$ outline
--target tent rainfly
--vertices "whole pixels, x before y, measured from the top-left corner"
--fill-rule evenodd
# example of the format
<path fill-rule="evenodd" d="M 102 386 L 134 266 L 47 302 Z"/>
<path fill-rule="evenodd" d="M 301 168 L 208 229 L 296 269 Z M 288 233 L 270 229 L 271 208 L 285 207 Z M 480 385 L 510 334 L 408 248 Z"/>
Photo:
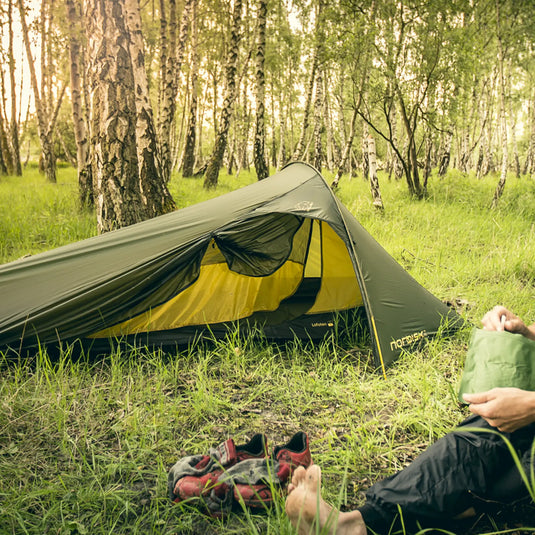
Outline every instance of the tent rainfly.
<path fill-rule="evenodd" d="M 229 326 L 239 321 L 243 326 L 263 330 L 268 338 L 283 339 L 295 336 L 317 340 L 333 330 L 338 314 L 365 311 L 377 367 L 383 370 L 405 349 L 409 349 L 445 326 L 445 331 L 458 328 L 462 321 L 459 315 L 421 286 L 379 245 L 338 200 L 320 174 L 306 163 L 292 163 L 271 177 L 222 196 L 147 221 L 0 266 L 0 348 L 22 349 L 77 340 L 108 347 L 111 340 L 165 345 L 191 341 L 204 332 L 215 336 L 224 334 Z"/>

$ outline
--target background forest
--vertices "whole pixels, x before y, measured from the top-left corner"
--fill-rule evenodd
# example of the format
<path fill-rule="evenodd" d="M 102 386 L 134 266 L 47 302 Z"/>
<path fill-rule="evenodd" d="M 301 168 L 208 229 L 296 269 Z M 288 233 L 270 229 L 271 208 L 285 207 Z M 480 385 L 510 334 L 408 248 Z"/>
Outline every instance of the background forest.
<path fill-rule="evenodd" d="M 409 0 L 233 0 L 42 0 L 4 0 L 0 5 L 2 68 L 0 119 L 0 173 L 20 175 L 28 160 L 36 156 L 49 181 L 55 182 L 58 159 L 77 166 L 81 204 L 95 204 L 99 233 L 169 211 L 176 205 L 167 188 L 172 172 L 179 171 L 183 177 L 198 176 L 206 188 L 217 188 L 219 171 L 224 165 L 230 173 L 253 167 L 259 180 L 291 160 L 305 160 L 332 173 L 335 188 L 344 174 L 362 173 L 370 182 L 375 206 L 383 206 L 375 168 L 386 170 L 387 177 L 404 181 L 410 195 L 418 199 L 425 197 L 432 174 L 443 176 L 450 167 L 478 177 L 497 172 L 493 204 L 498 203 L 509 171 L 517 176 L 533 174 L 535 167 L 535 95 L 534 58 L 535 24 L 533 0 Z"/>

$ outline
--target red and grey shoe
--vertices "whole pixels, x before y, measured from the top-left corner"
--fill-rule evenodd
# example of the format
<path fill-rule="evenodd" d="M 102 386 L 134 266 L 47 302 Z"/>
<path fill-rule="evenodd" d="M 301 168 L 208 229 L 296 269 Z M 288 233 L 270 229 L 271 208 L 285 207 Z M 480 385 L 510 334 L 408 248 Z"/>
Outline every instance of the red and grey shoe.
<path fill-rule="evenodd" d="M 264 434 L 257 434 L 246 444 L 236 446 L 233 439 L 228 439 L 205 455 L 196 455 L 185 457 L 177 462 L 170 470 L 168 476 L 168 488 L 170 500 L 177 503 L 188 500 L 197 499 L 207 507 L 211 514 L 219 516 L 220 512 L 230 508 L 232 504 L 230 488 L 227 484 L 217 482 L 224 471 L 245 460 L 252 459 L 260 460 L 267 457 L 267 440 Z"/>
<path fill-rule="evenodd" d="M 300 430 L 284 445 L 275 447 L 269 459 L 262 461 L 246 461 L 228 471 L 222 479 L 232 479 L 235 501 L 253 509 L 268 509 L 273 502 L 273 491 L 284 489 L 295 469 L 299 466 L 309 467 L 312 463 L 308 435 Z"/>
<path fill-rule="evenodd" d="M 302 466 L 306 468 L 312 464 L 312 460 L 309 445 L 309 441 L 308 436 L 305 432 L 299 431 L 284 445 L 275 447 L 272 453 L 271 457 L 280 463 L 280 467 L 277 475 L 279 479 L 285 483 L 290 479 L 293 473 L 298 466 Z"/>

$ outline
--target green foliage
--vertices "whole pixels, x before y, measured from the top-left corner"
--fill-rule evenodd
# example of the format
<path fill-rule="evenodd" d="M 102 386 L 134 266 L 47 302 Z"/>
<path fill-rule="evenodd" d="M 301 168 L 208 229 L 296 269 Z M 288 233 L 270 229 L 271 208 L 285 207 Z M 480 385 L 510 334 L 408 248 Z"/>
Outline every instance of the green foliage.
<path fill-rule="evenodd" d="M 384 378 L 372 371 L 370 342 L 364 336 L 336 337 L 319 344 L 297 342 L 279 346 L 234 332 L 225 340 L 196 344 L 171 353 L 131 350 L 100 357 L 75 356 L 71 347 L 55 358 L 42 351 L 30 359 L 13 361 L 0 354 L 0 533 L 122 534 L 145 533 L 290 535 L 294 532 L 283 512 L 283 496 L 269 514 L 236 513 L 223 520 L 206 518 L 191 505 L 170 505 L 166 495 L 166 472 L 183 455 L 205 452 L 230 436 L 242 443 L 255 432 L 266 432 L 271 446 L 284 443 L 299 428 L 309 433 L 313 458 L 323 469 L 325 498 L 346 510 L 362 503 L 362 493 L 374 480 L 397 471 L 462 419 L 467 410 L 457 405 L 455 393 L 468 337 L 465 331 L 450 339 L 439 337 L 417 352 L 404 354 Z M 535 319 L 533 303 L 534 250 L 533 181 L 510 180 L 497 211 L 488 209 L 496 177 L 480 180 L 452 173 L 441 180 L 433 176 L 427 198 L 418 203 L 409 198 L 404 183 L 381 181 L 385 212 L 379 214 L 371 204 L 368 184 L 360 178 L 341 180 L 339 196 L 362 224 L 419 282 L 442 299 L 467 301 L 462 313 L 476 323 L 486 309 L 501 301 L 528 320 Z M 95 234 L 94 215 L 77 213 L 75 172 L 61 168 L 56 187 L 32 170 L 23 177 L 0 180 L 0 204 L 3 213 L 0 241 L 3 260 L 10 260 Z M 221 174 L 218 191 L 204 192 L 201 180 L 174 177 L 170 186 L 180 207 L 255 181 L 252 173 L 237 177 Z M 496 531 L 509 527 L 505 520 L 483 518 L 470 532 Z M 523 524 L 533 526 L 533 509 Z"/>

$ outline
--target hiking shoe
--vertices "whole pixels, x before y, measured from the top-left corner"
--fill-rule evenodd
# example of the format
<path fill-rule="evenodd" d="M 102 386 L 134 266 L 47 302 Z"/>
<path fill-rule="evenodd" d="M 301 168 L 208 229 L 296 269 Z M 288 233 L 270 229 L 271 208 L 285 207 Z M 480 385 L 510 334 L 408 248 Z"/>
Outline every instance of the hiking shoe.
<path fill-rule="evenodd" d="M 195 455 L 182 458 L 170 469 L 168 477 L 168 488 L 170 500 L 176 503 L 193 499 L 199 499 L 207 508 L 211 515 L 218 516 L 231 507 L 232 503 L 232 494 L 228 485 L 218 483 L 218 479 L 224 471 L 242 461 L 249 459 L 264 459 L 267 454 L 267 440 L 264 434 L 255 434 L 248 443 L 236 446 L 233 439 L 228 439 L 216 448 L 212 448 L 207 455 Z"/>
<path fill-rule="evenodd" d="M 271 456 L 280 463 L 280 467 L 277 473 L 278 477 L 285 483 L 290 478 L 297 467 L 302 466 L 306 468 L 312 464 L 312 460 L 309 445 L 308 435 L 305 432 L 299 431 L 284 445 L 275 447 Z"/>
<path fill-rule="evenodd" d="M 285 488 L 287 483 L 294 471 L 299 466 L 309 467 L 312 462 L 307 433 L 299 431 L 284 445 L 275 447 L 269 459 L 261 461 L 246 461 L 228 471 L 224 478 L 232 480 L 234 496 L 235 500 L 252 509 L 268 509 L 273 502 L 273 491 Z"/>

